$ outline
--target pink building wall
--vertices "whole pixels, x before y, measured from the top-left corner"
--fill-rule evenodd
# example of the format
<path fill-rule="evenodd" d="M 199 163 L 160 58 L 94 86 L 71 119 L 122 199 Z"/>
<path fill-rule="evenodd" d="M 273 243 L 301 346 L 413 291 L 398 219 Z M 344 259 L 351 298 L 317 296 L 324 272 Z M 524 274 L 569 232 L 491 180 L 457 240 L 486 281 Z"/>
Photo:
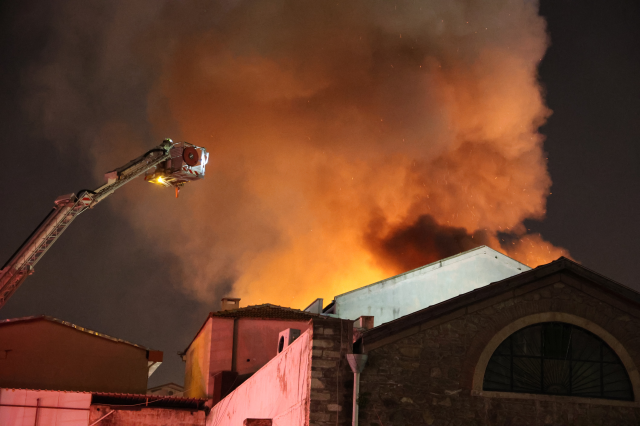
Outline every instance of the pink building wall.
<path fill-rule="evenodd" d="M 258 370 L 277 355 L 277 351 L 278 337 L 280 332 L 288 328 L 299 329 L 303 334 L 309 327 L 309 321 L 292 321 L 252 318 L 241 318 L 237 320 L 237 334 L 235 364 L 235 371 L 240 375 L 254 372 Z"/>
<path fill-rule="evenodd" d="M 18 389 L 11 389 L 1 388 L 0 393 L 0 426 L 31 426 L 35 425 L 42 426 L 88 426 L 91 400 L 91 393 L 52 391 L 45 391 Z M 39 405 L 41 408 L 33 408 Z M 36 424 L 36 412 L 38 417 Z"/>
<path fill-rule="evenodd" d="M 250 378 L 212 408 L 206 422 L 206 426 L 233 426 L 242 425 L 244 420 L 248 418 L 265 418 L 273 420 L 273 426 L 301 426 L 309 423 L 307 417 L 310 395 L 310 386 L 312 343 L 312 330 L 306 330 L 295 342 L 276 357 L 272 359 Z"/>
<path fill-rule="evenodd" d="M 233 356 L 234 320 L 230 318 L 217 318 L 213 317 L 208 320 L 212 323 L 211 332 L 211 339 L 209 371 L 214 373 L 220 371 L 228 371 L 232 370 Z"/>
<path fill-rule="evenodd" d="M 210 316 L 187 350 L 186 355 L 184 397 L 209 398 L 214 397 L 214 375 L 221 371 L 231 371 L 242 375 L 252 373 L 258 370 L 276 356 L 279 333 L 288 328 L 298 329 L 302 332 L 306 331 L 310 325 L 308 320 L 297 321 L 273 319 L 249 318 L 231 318 Z"/>

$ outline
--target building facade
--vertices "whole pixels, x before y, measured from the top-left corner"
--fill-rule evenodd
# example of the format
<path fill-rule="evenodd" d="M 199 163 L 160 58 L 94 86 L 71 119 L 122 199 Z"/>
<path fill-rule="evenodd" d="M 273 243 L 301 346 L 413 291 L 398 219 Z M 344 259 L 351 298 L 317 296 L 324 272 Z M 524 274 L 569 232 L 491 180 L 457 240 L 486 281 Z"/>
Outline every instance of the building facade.
<path fill-rule="evenodd" d="M 277 354 L 279 333 L 287 329 L 293 329 L 303 333 L 309 328 L 309 319 L 321 317 L 319 315 L 268 304 L 239 308 L 239 299 L 222 299 L 223 311 L 211 312 L 193 340 L 182 354 L 185 365 L 185 387 L 184 396 L 194 398 L 205 398 L 215 403 L 274 358 Z M 227 300 L 236 301 L 236 305 L 228 306 Z"/>
<path fill-rule="evenodd" d="M 309 328 L 288 348 L 212 408 L 206 425 L 232 425 L 259 420 L 274 425 L 350 425 L 356 408 L 361 426 L 438 425 L 636 425 L 640 422 L 640 376 L 637 367 L 640 363 L 640 294 L 593 272 L 567 259 L 562 258 L 554 262 L 469 292 L 368 330 L 353 329 L 354 321 L 331 318 L 311 320 Z M 367 361 L 360 373 L 359 390 L 354 394 L 355 377 L 348 358 L 356 356 Z"/>
<path fill-rule="evenodd" d="M 640 294 L 595 273 L 567 259 L 562 258 L 552 263 L 466 294 L 365 332 L 359 344 L 368 356 L 368 362 L 361 376 L 360 405 L 360 424 L 364 426 L 472 424 L 480 425 L 637 425 L 640 421 L 640 376 L 636 367 L 640 364 Z"/>
<path fill-rule="evenodd" d="M 374 318 L 368 315 L 346 319 L 269 305 L 239 308 L 236 298 L 231 309 L 211 313 L 185 354 L 189 385 L 200 385 L 206 398 L 181 398 L 101 392 L 87 394 L 6 389 L 0 390 L 0 424 L 17 425 L 34 420 L 36 413 L 50 413 L 40 426 L 100 424 L 106 426 L 148 425 L 205 426 L 348 426 L 454 425 L 501 426 L 580 425 L 640 425 L 640 294 L 565 258 L 551 263 L 492 283 L 374 327 Z M 54 410 L 64 411 L 69 423 L 55 423 Z M 23 423 L 12 421 L 11 415 L 22 416 Z M 280 344 L 282 335 L 295 336 Z M 261 362 L 250 365 L 253 358 Z"/>

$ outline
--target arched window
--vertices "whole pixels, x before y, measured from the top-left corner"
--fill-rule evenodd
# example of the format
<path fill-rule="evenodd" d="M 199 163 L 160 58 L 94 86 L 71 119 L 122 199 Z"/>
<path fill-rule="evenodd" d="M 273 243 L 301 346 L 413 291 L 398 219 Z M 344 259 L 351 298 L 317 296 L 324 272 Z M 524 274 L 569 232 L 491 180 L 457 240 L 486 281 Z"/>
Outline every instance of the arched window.
<path fill-rule="evenodd" d="M 624 400 L 634 400 L 634 395 L 627 371 L 614 351 L 600 338 L 581 328 L 570 324 L 555 322 L 547 322 L 526 327 L 516 332 L 503 341 L 490 358 L 484 375 L 483 390 L 494 391 L 575 396 Z"/>

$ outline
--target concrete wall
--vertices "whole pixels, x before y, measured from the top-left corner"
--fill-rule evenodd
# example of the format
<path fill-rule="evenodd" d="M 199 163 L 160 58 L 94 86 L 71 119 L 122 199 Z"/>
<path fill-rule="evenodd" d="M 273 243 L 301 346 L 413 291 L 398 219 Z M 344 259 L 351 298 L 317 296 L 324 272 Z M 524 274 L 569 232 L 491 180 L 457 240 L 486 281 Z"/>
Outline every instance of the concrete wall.
<path fill-rule="evenodd" d="M 277 351 L 278 337 L 280 332 L 288 328 L 300 329 L 302 334 L 309 328 L 309 321 L 291 321 L 267 319 L 247 318 L 239 318 L 236 325 L 237 331 L 235 370 L 240 375 L 254 372 L 258 370 L 277 355 Z"/>
<path fill-rule="evenodd" d="M 488 300 L 473 304 L 443 316 L 398 332 L 382 341 L 370 343 L 368 363 L 361 375 L 360 426 L 401 425 L 496 425 L 529 426 L 556 425 L 605 425 L 628 426 L 640 424 L 640 376 L 637 369 L 640 364 L 640 309 L 601 290 L 593 284 L 574 275 L 559 273 L 514 289 Z M 570 322 L 594 333 L 607 342 L 624 362 L 633 384 L 636 400 L 632 402 L 574 397 L 481 391 L 487 359 L 499 343 L 514 331 L 528 324 L 545 321 Z"/>
<path fill-rule="evenodd" d="M 294 343 L 273 359 L 229 395 L 214 406 L 207 418 L 207 426 L 233 426 L 242 425 L 246 418 L 273 419 L 273 426 L 308 425 L 308 410 L 309 402 L 312 344 L 312 330 L 307 330 Z"/>
<path fill-rule="evenodd" d="M 117 342 L 100 337 L 60 324 L 43 319 L 6 324 L 0 327 L 0 387 L 56 390 L 93 391 L 131 393 L 146 393 L 148 370 L 145 350 L 125 343 Z"/>
<path fill-rule="evenodd" d="M 335 297 L 337 317 L 354 320 L 363 315 L 375 317 L 374 321 L 377 326 L 475 289 L 531 269 L 530 268 L 486 246 L 480 247 L 423 267 Z"/>
<path fill-rule="evenodd" d="M 91 399 L 91 393 L 86 393 L 51 391 L 41 391 L 18 389 L 0 389 L 0 425 L 5 426 L 58 426 L 88 426 Z M 41 408 L 32 408 L 39 405 Z"/>
<path fill-rule="evenodd" d="M 176 409 L 168 409 L 147 407 L 119 409 L 115 407 L 100 405 L 92 405 L 90 413 L 89 425 L 107 414 L 110 414 L 99 422 L 97 426 L 205 426 L 205 415 L 204 411 L 195 411 Z M 82 426 L 87 426 L 86 421 Z"/>

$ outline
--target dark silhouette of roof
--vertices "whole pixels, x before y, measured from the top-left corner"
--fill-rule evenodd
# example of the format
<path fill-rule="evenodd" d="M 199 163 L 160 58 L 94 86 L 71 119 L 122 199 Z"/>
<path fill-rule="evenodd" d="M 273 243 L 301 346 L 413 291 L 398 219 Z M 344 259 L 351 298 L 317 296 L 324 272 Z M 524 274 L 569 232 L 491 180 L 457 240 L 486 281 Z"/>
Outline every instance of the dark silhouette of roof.
<path fill-rule="evenodd" d="M 107 339 L 115 342 L 127 344 L 143 350 L 149 351 L 149 348 L 101 333 L 61 320 L 47 315 L 42 315 L 38 316 L 34 316 L 17 318 L 2 320 L 0 322 L 0 326 L 6 326 L 21 323 L 44 320 L 72 328 L 85 333 Z"/>

